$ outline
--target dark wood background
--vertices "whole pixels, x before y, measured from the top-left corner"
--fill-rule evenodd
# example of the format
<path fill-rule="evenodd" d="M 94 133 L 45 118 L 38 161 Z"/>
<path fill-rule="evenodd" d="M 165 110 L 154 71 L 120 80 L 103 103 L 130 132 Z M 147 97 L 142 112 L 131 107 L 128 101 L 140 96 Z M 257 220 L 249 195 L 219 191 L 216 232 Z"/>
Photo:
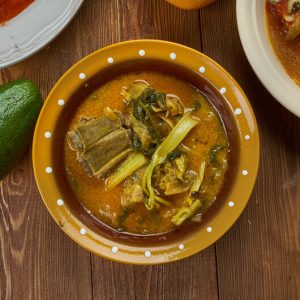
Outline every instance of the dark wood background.
<path fill-rule="evenodd" d="M 235 0 L 220 0 L 210 7 L 197 11 L 182 11 L 161 0 L 86 0 L 77 16 L 58 38 L 37 54 L 21 63 L 0 71 L 0 83 L 19 78 L 30 78 L 39 85 L 45 98 L 58 79 L 70 66 L 89 53 L 106 45 L 130 39 L 152 38 L 168 40 L 184 44 L 199 50 L 210 56 L 222 65 L 234 76 L 244 89 L 254 107 L 261 133 L 262 158 L 257 184 L 246 210 L 232 229 L 218 242 L 206 250 L 188 259 L 173 264 L 146 267 L 140 266 L 129 266 L 111 262 L 89 253 L 76 244 L 63 233 L 51 218 L 40 198 L 34 179 L 31 162 L 30 149 L 15 169 L 0 185 L 0 299 L 171 299 L 281 299 L 300 299 L 300 121 L 275 101 L 258 80 L 249 66 L 239 40 L 235 12 Z"/>

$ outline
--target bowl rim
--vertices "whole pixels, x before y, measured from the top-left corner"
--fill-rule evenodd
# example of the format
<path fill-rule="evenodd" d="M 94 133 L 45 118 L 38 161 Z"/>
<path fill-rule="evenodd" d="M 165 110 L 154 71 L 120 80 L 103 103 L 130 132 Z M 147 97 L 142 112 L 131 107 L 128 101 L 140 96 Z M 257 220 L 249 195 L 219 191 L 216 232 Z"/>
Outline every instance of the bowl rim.
<path fill-rule="evenodd" d="M 260 149 L 259 133 L 256 119 L 249 101 L 241 88 L 229 73 L 207 56 L 193 49 L 183 45 L 167 41 L 146 39 L 148 40 L 134 40 L 114 44 L 98 50 L 85 57 L 75 64 L 59 79 L 46 99 L 37 122 L 33 140 L 32 155 L 34 173 L 37 185 L 43 201 L 52 217 L 67 235 L 84 248 L 100 256 L 123 263 L 148 265 L 166 263 L 179 260 L 188 257 L 201 251 L 213 244 L 227 232 L 237 220 L 245 208 L 254 187 L 259 167 Z M 57 119 L 64 104 L 69 99 L 64 95 L 70 95 L 85 83 L 88 76 L 93 76 L 108 64 L 113 65 L 114 61 L 111 57 L 124 61 L 134 58 L 143 59 L 144 55 L 151 58 L 157 58 L 163 61 L 171 61 L 197 72 L 213 84 L 224 98 L 233 114 L 237 123 L 240 142 L 240 160 L 237 169 L 239 174 L 232 193 L 236 198 L 226 202 L 220 211 L 206 227 L 198 230 L 193 234 L 184 237 L 182 241 L 173 242 L 169 245 L 157 246 L 131 246 L 105 238 L 89 230 L 81 221 L 74 217 L 63 202 L 59 204 L 59 191 L 54 179 L 51 166 L 51 136 Z M 197 239 L 202 234 L 205 239 Z M 228 219 L 228 211 L 232 216 Z"/>
<path fill-rule="evenodd" d="M 265 11 L 265 4 L 267 0 L 258 0 L 252 1 L 236 0 L 236 10 L 238 30 L 242 45 L 247 58 L 252 68 L 259 79 L 272 96 L 287 109 L 300 118 L 300 88 L 291 78 L 287 73 L 276 54 L 271 43 L 267 29 L 267 23 Z M 259 25 L 259 21 L 264 29 L 262 31 Z M 258 13 L 261 9 L 264 11 L 260 14 Z"/>
<path fill-rule="evenodd" d="M 65 16 L 61 13 L 60 19 L 60 24 L 57 26 L 53 26 L 53 24 L 48 25 L 45 32 L 45 28 L 41 28 L 35 36 L 40 38 L 37 40 L 30 41 L 31 44 L 28 47 L 28 41 L 26 42 L 24 47 L 18 46 L 18 52 L 14 52 L 10 57 L 0 60 L 0 69 L 6 68 L 14 65 L 32 56 L 37 53 L 45 47 L 57 37 L 68 25 L 73 19 L 83 4 L 85 0 L 73 0 L 73 6 L 71 11 L 68 11 L 72 14 Z M 20 25 L 30 19 L 35 20 L 36 18 L 35 14 L 36 8 L 39 3 L 33 2 L 16 16 L 3 24 L 2 25 L 6 30 L 16 23 L 20 23 Z M 16 40 L 16 46 L 18 43 L 18 37 L 11 33 L 9 36 L 10 39 Z M 4 38 L 8 38 L 5 35 Z M 1 25 L 0 28 L 1 31 Z"/>

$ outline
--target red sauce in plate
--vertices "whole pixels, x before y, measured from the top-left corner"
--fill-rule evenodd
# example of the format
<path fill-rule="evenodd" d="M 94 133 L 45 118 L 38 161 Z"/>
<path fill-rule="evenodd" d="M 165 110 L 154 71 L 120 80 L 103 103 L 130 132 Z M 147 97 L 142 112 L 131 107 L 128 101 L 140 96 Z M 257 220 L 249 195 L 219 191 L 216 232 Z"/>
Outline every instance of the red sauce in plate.
<path fill-rule="evenodd" d="M 0 0 L 0 24 L 5 22 L 13 18 L 19 14 L 33 2 L 35 1 L 33 0 Z"/>

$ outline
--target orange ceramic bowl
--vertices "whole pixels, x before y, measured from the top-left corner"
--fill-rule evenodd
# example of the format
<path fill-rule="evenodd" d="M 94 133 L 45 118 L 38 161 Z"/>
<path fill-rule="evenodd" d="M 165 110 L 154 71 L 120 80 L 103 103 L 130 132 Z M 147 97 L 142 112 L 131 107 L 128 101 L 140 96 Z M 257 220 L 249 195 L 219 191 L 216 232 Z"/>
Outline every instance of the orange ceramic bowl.
<path fill-rule="evenodd" d="M 68 70 L 57 83 L 49 95 L 45 103 L 36 126 L 33 143 L 33 163 L 35 176 L 38 187 L 44 202 L 52 216 L 66 234 L 79 244 L 94 253 L 116 261 L 135 264 L 154 264 L 171 262 L 188 257 L 208 247 L 218 240 L 236 221 L 246 206 L 255 183 L 259 164 L 259 134 L 255 117 L 249 102 L 239 85 L 223 68 L 206 56 L 190 48 L 170 42 L 154 40 L 139 40 L 116 44 L 97 51 L 84 58 Z M 227 191 L 226 196 L 221 202 L 211 207 L 210 217 L 205 219 L 195 230 L 187 231 L 178 238 L 141 242 L 124 240 L 117 238 L 98 228 L 95 220 L 84 211 L 76 199 L 66 196 L 66 187 L 61 177 L 63 150 L 57 146 L 64 138 L 64 121 L 69 112 L 75 109 L 78 104 L 75 100 L 77 93 L 89 94 L 89 87 L 103 77 L 118 75 L 124 67 L 134 72 L 135 67 L 148 60 L 153 60 L 153 65 L 167 65 L 169 71 L 175 69 L 178 75 L 189 74 L 202 80 L 212 87 L 219 96 L 236 129 L 237 142 L 239 154 L 234 168 L 235 175 L 230 186 L 226 187 Z"/>

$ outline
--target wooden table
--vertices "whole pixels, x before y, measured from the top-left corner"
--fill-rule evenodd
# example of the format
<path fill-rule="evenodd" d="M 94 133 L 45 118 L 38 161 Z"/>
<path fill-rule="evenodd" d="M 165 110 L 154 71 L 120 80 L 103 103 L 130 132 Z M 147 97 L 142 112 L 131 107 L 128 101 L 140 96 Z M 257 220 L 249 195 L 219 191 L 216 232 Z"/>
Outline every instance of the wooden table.
<path fill-rule="evenodd" d="M 30 78 L 39 85 L 45 98 L 58 79 L 67 69 L 84 56 L 104 46 L 124 40 L 147 38 L 164 39 L 184 44 L 204 52 L 222 65 L 234 76 L 244 89 L 250 100 L 257 116 L 261 134 L 262 157 L 260 170 L 255 190 L 245 211 L 233 228 L 217 243 L 201 253 L 177 263 L 149 267 L 129 266 L 111 262 L 91 254 L 76 244 L 63 233 L 52 219 L 42 202 L 34 180 L 30 150 L 16 168 L 0 185 L 0 299 L 9 299 L 175 299 L 281 299 L 300 299 L 300 120 L 286 110 L 272 98 L 255 76 L 246 59 L 239 39 L 235 14 L 235 0 L 221 0 L 211 6 L 200 11 L 182 11 L 160 0 L 86 0 L 77 16 L 57 39 L 40 52 L 22 63 L 0 71 L 0 83 L 19 78 Z"/>

